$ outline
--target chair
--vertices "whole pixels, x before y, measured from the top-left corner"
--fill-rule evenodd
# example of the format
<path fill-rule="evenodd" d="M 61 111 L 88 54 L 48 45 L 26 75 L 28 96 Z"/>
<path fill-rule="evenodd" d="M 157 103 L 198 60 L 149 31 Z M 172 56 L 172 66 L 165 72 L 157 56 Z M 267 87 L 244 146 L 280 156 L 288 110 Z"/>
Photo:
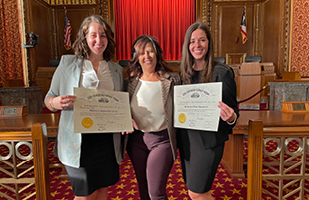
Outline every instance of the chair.
<path fill-rule="evenodd" d="M 127 67 L 129 63 L 129 60 L 119 60 L 119 65 L 123 67 Z"/>
<path fill-rule="evenodd" d="M 6 175 L 0 178 L 0 185 L 13 192 L 12 196 L 11 195 L 0 192 L 0 196 L 6 199 L 12 199 L 13 194 L 18 199 L 27 199 L 22 197 L 27 193 L 28 199 L 35 195 L 36 199 L 45 200 L 50 200 L 50 179 L 48 159 L 47 134 L 46 124 L 35 123 L 31 125 L 31 130 L 10 131 L 6 132 L 1 132 L 0 137 L 0 143 L 8 148 L 8 154 L 5 156 L 0 156 L 0 170 Z M 28 154 L 24 155 L 18 148 L 22 146 L 26 146 L 30 149 Z M 24 190 L 33 185 L 35 185 L 35 192 L 27 192 Z M 16 120 L 20 120 L 17 117 Z"/>
<path fill-rule="evenodd" d="M 246 57 L 245 58 L 245 62 L 257 62 L 261 63 L 262 59 L 261 56 L 248 56 Z"/>
<path fill-rule="evenodd" d="M 57 67 L 59 64 L 60 60 L 56 59 L 52 59 L 49 61 L 49 65 L 52 67 Z"/>
<path fill-rule="evenodd" d="M 216 57 L 215 59 L 220 62 L 224 64 L 226 64 L 226 58 L 224 57 Z"/>

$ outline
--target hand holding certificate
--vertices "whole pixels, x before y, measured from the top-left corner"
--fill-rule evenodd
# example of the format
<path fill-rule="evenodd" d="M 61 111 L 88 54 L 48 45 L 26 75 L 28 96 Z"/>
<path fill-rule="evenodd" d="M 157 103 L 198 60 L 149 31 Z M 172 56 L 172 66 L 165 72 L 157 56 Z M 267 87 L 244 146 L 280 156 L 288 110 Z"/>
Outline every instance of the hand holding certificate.
<path fill-rule="evenodd" d="M 85 133 L 122 132 L 133 131 L 131 115 L 129 103 L 129 96 L 127 92 L 122 92 L 102 90 L 91 89 L 81 88 L 74 88 L 74 93 L 77 98 L 74 104 L 74 133 Z"/>
<path fill-rule="evenodd" d="M 180 85 L 174 87 L 174 126 L 180 128 L 184 128 L 200 130 L 217 131 L 220 117 L 220 110 L 218 107 L 219 101 L 223 100 L 222 99 L 222 82 L 216 82 L 214 83 L 193 84 L 187 85 Z"/>

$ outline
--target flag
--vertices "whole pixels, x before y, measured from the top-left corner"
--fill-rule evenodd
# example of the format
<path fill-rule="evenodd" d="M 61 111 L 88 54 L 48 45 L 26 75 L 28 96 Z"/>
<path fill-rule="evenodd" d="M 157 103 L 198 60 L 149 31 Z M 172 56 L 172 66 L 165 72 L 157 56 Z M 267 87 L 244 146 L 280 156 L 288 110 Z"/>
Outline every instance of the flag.
<path fill-rule="evenodd" d="M 243 45 L 248 39 L 246 25 L 246 7 L 245 5 L 243 12 L 241 23 L 240 25 L 241 29 L 242 39 Z"/>
<path fill-rule="evenodd" d="M 67 10 L 65 10 L 65 21 L 64 36 L 64 48 L 65 46 L 66 50 L 70 50 L 71 48 L 71 41 L 70 36 L 71 38 L 71 32 L 72 28 L 71 27 L 70 22 L 67 15 Z"/>

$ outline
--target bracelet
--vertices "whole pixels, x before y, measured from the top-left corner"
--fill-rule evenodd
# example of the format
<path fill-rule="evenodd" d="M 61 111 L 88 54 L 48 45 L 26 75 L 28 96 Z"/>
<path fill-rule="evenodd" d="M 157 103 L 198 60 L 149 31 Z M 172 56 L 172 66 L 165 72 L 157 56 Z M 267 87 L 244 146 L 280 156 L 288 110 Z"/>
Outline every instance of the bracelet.
<path fill-rule="evenodd" d="M 53 101 L 54 97 L 52 97 L 49 103 L 51 108 L 54 110 L 52 111 L 56 111 L 59 110 L 55 108 L 53 104 Z"/>
<path fill-rule="evenodd" d="M 231 122 L 226 121 L 227 123 L 227 124 L 231 125 L 235 124 L 237 117 L 236 113 L 234 111 L 235 119 Z"/>

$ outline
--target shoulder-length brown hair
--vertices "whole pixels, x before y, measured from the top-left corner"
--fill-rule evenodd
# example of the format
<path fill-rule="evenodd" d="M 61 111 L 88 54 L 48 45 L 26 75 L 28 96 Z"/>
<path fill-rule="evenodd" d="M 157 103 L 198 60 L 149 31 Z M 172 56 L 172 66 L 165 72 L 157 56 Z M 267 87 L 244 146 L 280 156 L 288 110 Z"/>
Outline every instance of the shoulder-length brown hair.
<path fill-rule="evenodd" d="M 160 78 L 162 74 L 166 72 L 171 71 L 167 66 L 163 56 L 163 51 L 157 40 L 154 37 L 146 35 L 140 35 L 134 42 L 132 46 L 131 53 L 131 58 L 129 62 L 128 70 L 127 71 L 130 78 L 137 76 L 140 77 L 143 73 L 142 67 L 141 66 L 139 62 L 139 58 L 140 54 L 144 51 L 145 47 L 148 43 L 151 43 L 155 51 L 157 59 L 157 64 L 155 70 Z"/>
<path fill-rule="evenodd" d="M 214 66 L 214 57 L 213 42 L 210 31 L 207 25 L 203 23 L 199 22 L 197 22 L 193 24 L 187 29 L 182 49 L 182 57 L 180 67 L 180 71 L 182 80 L 185 84 L 189 84 L 191 83 L 191 79 L 194 73 L 192 67 L 194 63 L 194 58 L 190 52 L 189 48 L 191 37 L 192 34 L 195 30 L 200 29 L 206 33 L 207 38 L 209 42 L 207 54 L 206 53 L 205 59 L 206 63 L 202 72 L 201 81 L 199 81 L 203 83 L 206 82 L 210 82 L 212 81 L 212 77 Z"/>
<path fill-rule="evenodd" d="M 86 36 L 87 36 L 90 23 L 94 22 L 99 24 L 102 25 L 105 31 L 108 40 L 108 44 L 103 54 L 103 59 L 107 61 L 108 61 L 114 58 L 115 52 L 116 43 L 114 41 L 114 34 L 107 22 L 104 20 L 102 16 L 98 15 L 93 15 L 86 17 L 81 24 L 81 25 L 78 31 L 76 40 L 75 41 L 72 46 L 73 49 L 75 54 L 78 58 L 89 58 L 90 53 L 90 49 L 88 45 L 86 40 Z"/>

